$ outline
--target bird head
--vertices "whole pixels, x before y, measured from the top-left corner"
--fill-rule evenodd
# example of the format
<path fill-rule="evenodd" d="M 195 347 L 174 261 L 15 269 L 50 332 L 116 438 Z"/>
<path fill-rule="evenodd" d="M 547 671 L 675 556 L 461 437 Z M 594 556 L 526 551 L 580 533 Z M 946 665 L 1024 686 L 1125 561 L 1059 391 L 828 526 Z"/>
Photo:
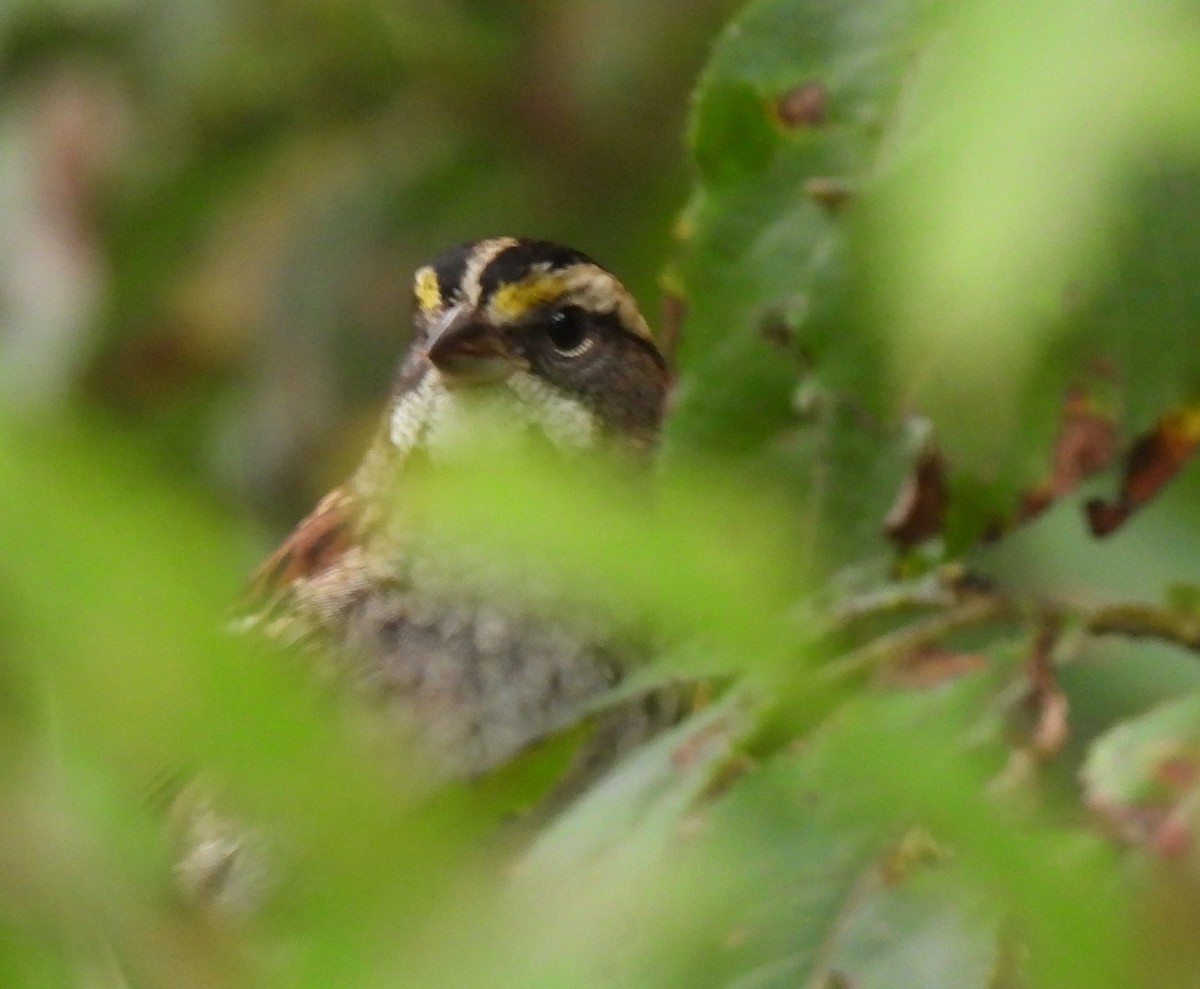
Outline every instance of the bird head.
<path fill-rule="evenodd" d="M 453 248 L 418 270 L 414 278 L 414 341 L 398 377 L 388 415 L 388 440 L 401 455 L 421 445 L 436 453 L 467 434 L 477 438 L 510 431 L 514 422 L 541 434 L 560 448 L 606 447 L 639 454 L 652 449 L 658 436 L 669 379 L 668 368 L 630 294 L 611 273 L 579 251 L 542 241 L 498 237 Z"/>
<path fill-rule="evenodd" d="M 394 568 L 396 541 L 405 542 L 407 517 L 397 496 L 414 464 L 454 458 L 466 448 L 500 454 L 531 437 L 561 451 L 611 451 L 637 460 L 647 457 L 656 445 L 670 379 L 668 368 L 631 296 L 611 273 L 579 251 L 535 239 L 494 238 L 451 248 L 414 273 L 414 337 L 398 373 L 381 429 L 353 477 L 324 498 L 262 566 L 252 582 L 249 599 L 258 603 L 258 620 L 266 623 L 297 591 L 318 601 L 319 623 L 329 623 L 378 576 L 373 567 Z"/>

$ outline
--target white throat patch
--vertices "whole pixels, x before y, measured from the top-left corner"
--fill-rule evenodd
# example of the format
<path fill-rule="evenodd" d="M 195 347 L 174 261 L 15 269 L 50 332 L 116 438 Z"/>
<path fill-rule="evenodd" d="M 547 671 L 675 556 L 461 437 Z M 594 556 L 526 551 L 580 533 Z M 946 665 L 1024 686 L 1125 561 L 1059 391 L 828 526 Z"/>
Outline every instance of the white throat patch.
<path fill-rule="evenodd" d="M 597 440 L 594 416 L 582 403 L 526 371 L 516 372 L 499 386 L 458 390 L 447 387 L 438 370 L 430 368 L 416 388 L 398 398 L 389 415 L 389 437 L 394 447 L 405 456 L 423 442 L 433 458 L 453 457 L 456 451 L 474 448 L 503 449 L 521 444 L 530 426 L 542 431 L 556 446 L 571 449 L 592 447 Z"/>

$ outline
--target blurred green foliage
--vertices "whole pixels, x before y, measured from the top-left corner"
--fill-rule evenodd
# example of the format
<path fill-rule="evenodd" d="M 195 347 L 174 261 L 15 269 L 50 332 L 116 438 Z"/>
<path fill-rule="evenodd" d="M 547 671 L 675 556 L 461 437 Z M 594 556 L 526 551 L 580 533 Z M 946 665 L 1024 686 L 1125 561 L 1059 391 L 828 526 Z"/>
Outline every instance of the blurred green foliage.
<path fill-rule="evenodd" d="M 127 3 L 11 3 L 1 15 L 0 193 L 11 221 L 0 237 L 0 519 L 0 982 L 25 986 L 328 986 L 1115 987 L 1195 985 L 1197 958 L 1197 534 L 1200 479 L 1194 465 L 1200 266 L 1196 91 L 1200 16 L 1182 1 L 971 2 L 754 0 L 716 35 L 722 4 Z M 579 245 L 622 273 L 650 312 L 656 273 L 685 316 L 657 508 L 599 475 L 485 461 L 431 476 L 409 495 L 432 539 L 559 573 L 562 594 L 647 629 L 661 654 L 638 681 L 704 676 L 711 701 L 621 765 L 513 859 L 497 826 L 538 772 L 421 797 L 340 729 L 333 703 L 305 675 L 221 627 L 257 549 L 351 463 L 405 334 L 408 271 L 444 244 L 497 232 L 534 233 Z M 280 876 L 260 914 L 237 923 L 207 916 L 178 897 L 154 794 L 164 777 L 212 775 L 234 809 L 268 834 Z M 1081 508 L 1091 496 L 1121 506 L 1158 471 L 1165 486 L 1103 540 L 1090 534 Z M 685 197 L 684 98 L 698 72 L 689 115 L 692 190 L 669 242 L 672 213 Z"/>

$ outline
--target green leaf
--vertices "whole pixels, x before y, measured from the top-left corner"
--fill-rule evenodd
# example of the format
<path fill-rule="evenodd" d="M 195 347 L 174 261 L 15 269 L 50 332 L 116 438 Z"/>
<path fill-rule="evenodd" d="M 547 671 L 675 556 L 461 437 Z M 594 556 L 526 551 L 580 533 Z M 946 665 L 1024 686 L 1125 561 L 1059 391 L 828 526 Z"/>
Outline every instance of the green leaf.
<path fill-rule="evenodd" d="M 462 862 L 463 849 L 493 830 L 507 794 L 480 795 L 458 786 L 423 802 L 363 746 L 357 746 L 311 687 L 312 670 L 285 670 L 278 655 L 220 628 L 244 564 L 236 538 L 211 509 L 176 489 L 109 432 L 96 428 L 22 425 L 0 418 L 0 460 L 7 466 L 0 487 L 0 605 L 4 619 L 3 671 L 34 685 L 42 703 L 18 733 L 5 725 L 6 740 L 14 743 L 2 796 L 18 806 L 2 813 L 9 831 L 28 826 L 36 848 L 12 884 L 76 896 L 53 934 L 71 941 L 80 912 L 96 907 L 97 938 L 110 934 L 133 963 L 181 966 L 166 918 L 139 910 L 144 900 L 162 901 L 170 879 L 146 792 L 165 773 L 212 772 L 231 795 L 230 806 L 269 833 L 280 856 L 281 892 L 235 954 L 248 954 L 272 925 L 282 924 L 294 934 L 284 969 L 287 984 L 358 984 L 356 973 L 373 965 L 374 918 L 431 909 Z"/>
<path fill-rule="evenodd" d="M 1083 770 L 1082 777 L 1089 803 L 1107 815 L 1129 836 L 1149 840 L 1167 821 L 1168 815 L 1194 791 L 1200 764 L 1200 692 L 1194 692 L 1157 707 L 1139 717 L 1119 723 L 1093 744 Z"/>
<path fill-rule="evenodd" d="M 1109 849 L 1083 832 L 1070 832 L 1048 823 L 1022 819 L 984 796 L 988 779 L 997 772 L 1000 753 L 993 749 L 976 752 L 963 749 L 963 735 L 990 694 L 989 676 L 964 677 L 941 692 L 865 697 L 846 707 L 828 738 L 830 758 L 855 771 L 842 786 L 847 800 L 860 800 L 861 812 L 871 817 L 911 814 L 949 850 L 973 889 L 986 891 L 996 905 L 1010 912 L 1028 950 L 1029 969 L 1037 986 L 1119 987 L 1130 985 L 1132 956 L 1124 901 Z M 1077 950 L 1080 943 L 1092 945 L 1088 952 Z"/>
<path fill-rule="evenodd" d="M 689 310 L 679 354 L 684 367 L 676 409 L 668 425 L 668 445 L 683 454 L 712 450 L 741 461 L 752 460 L 805 491 L 812 529 L 827 563 L 836 567 L 885 549 L 880 532 L 889 500 L 899 486 L 908 452 L 901 434 L 870 417 L 879 411 L 884 374 L 878 342 L 845 324 L 846 222 L 840 196 L 852 196 L 878 163 L 917 33 L 918 4 L 896 0 L 872 0 L 854 5 L 763 0 L 749 5 L 724 31 L 696 91 L 690 134 L 700 176 L 680 226 L 683 254 L 676 277 Z M 810 418 L 798 404 L 798 389 L 809 374 L 816 391 L 828 394 L 825 411 Z"/>
<path fill-rule="evenodd" d="M 885 0 L 856 4 L 799 4 L 785 0 L 760 0 L 749 7 L 725 29 L 696 91 L 690 138 L 702 173 L 681 226 L 686 253 L 679 272 L 690 311 L 681 354 L 691 382 L 672 428 L 685 433 L 701 411 L 688 403 L 703 403 L 710 381 L 718 379 L 730 353 L 743 352 L 747 340 L 759 338 L 763 317 L 783 313 L 792 330 L 803 334 L 807 349 L 834 349 L 842 375 L 867 383 L 880 369 L 869 361 L 856 368 L 826 317 L 838 304 L 831 296 L 844 278 L 843 219 L 805 188 L 808 180 L 829 177 L 853 183 L 874 167 L 913 39 L 914 3 Z M 794 124 L 781 119 L 780 103 L 797 87 L 811 87 L 821 110 Z"/>
<path fill-rule="evenodd" d="M 682 450 L 708 449 L 786 464 L 794 483 L 819 475 L 830 461 L 793 438 L 815 429 L 796 414 L 796 388 L 808 376 L 878 422 L 863 432 L 883 463 L 904 459 L 896 423 L 913 408 L 930 417 L 951 471 L 947 545 L 955 553 L 1016 511 L 1020 491 L 1048 476 L 1062 396 L 1100 369 L 1118 381 L 1128 430 L 1135 433 L 1200 388 L 1200 359 L 1190 342 L 1200 265 L 1193 228 L 1200 222 L 1192 164 L 1178 163 L 1182 136 L 1195 130 L 1195 105 L 1179 97 L 1200 82 L 1200 23 L 1185 4 L 1158 0 L 1145 10 L 1112 3 L 919 5 L 878 0 L 845 6 L 762 0 L 747 7 L 721 38 L 696 94 L 691 134 L 700 179 L 679 228 L 684 253 L 674 277 L 689 307 L 680 351 L 685 368 L 671 439 Z M 814 525 L 831 533 L 827 562 L 841 566 L 864 551 L 817 509 Z M 895 491 L 901 478 L 893 467 L 885 478 L 857 473 L 840 480 L 843 489 Z"/>
<path fill-rule="evenodd" d="M 999 907 L 969 881 L 978 878 L 904 823 L 909 808 L 870 795 L 886 788 L 844 745 L 860 728 L 856 719 L 838 716 L 813 734 L 803 748 L 779 753 L 760 766 L 745 765 L 722 792 L 691 807 L 676 827 L 679 855 L 658 865 L 654 883 L 643 889 L 641 910 L 663 921 L 639 935 L 645 946 L 630 963 L 635 985 L 672 984 L 695 986 L 762 987 L 835 984 L 841 978 L 853 985 L 986 986 L 995 955 Z M 908 694 L 885 702 L 897 719 L 923 719 L 946 704 Z M 885 726 L 883 739 L 901 766 L 910 754 L 904 741 Z"/>
<path fill-rule="evenodd" d="M 863 989 L 888 989 L 911 986 L 926 989 L 991 988 L 997 963 L 1000 922 L 997 908 L 966 881 L 961 869 L 942 861 L 911 868 L 905 876 L 889 876 L 880 869 L 863 891 L 862 905 L 847 918 L 828 966 L 830 970 Z"/>
<path fill-rule="evenodd" d="M 1193 232 L 1200 218 L 1191 165 L 1178 165 L 1179 135 L 1196 130 L 1196 107 L 1179 96 L 1200 84 L 1200 23 L 1192 6 L 1168 0 L 1138 6 L 1077 0 L 1051 5 L 1025 0 L 1017 4 L 961 4 L 945 21 L 945 31 L 924 65 L 912 143 L 868 195 L 856 264 L 867 306 L 888 314 L 887 324 L 874 327 L 887 346 L 891 394 L 930 415 L 954 469 L 989 485 L 999 500 L 1014 506 L 1019 490 L 1050 473 L 1049 453 L 1064 393 L 1098 371 L 1114 378 L 1124 396 L 1129 432 L 1138 432 L 1200 383 L 1195 347 L 1189 344 L 1197 301 L 1194 288 L 1200 263 Z M 965 507 L 959 524 L 978 533 L 988 523 L 978 510 Z"/>

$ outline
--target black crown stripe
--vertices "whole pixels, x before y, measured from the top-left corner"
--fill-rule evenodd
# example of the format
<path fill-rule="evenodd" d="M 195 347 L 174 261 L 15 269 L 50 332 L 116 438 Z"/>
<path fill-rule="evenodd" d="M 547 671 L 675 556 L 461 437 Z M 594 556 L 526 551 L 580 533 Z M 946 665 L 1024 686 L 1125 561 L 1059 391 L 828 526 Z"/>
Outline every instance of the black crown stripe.
<path fill-rule="evenodd" d="M 579 264 L 596 264 L 590 257 L 579 251 L 550 242 L 530 239 L 523 239 L 497 254 L 482 271 L 479 278 L 481 304 L 485 304 L 500 286 L 522 281 L 536 265 L 549 271 L 560 270 Z"/>
<path fill-rule="evenodd" d="M 437 279 L 439 294 L 444 303 L 461 296 L 462 291 L 461 283 L 473 252 L 477 248 L 477 243 L 464 243 L 448 249 L 436 257 L 430 264 Z"/>

